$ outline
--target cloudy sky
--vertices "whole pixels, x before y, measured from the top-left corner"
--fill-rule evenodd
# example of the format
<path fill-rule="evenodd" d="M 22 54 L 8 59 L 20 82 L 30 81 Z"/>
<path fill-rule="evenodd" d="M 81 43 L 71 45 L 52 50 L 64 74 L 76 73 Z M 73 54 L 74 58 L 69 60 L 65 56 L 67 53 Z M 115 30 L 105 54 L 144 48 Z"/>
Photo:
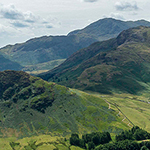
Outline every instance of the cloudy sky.
<path fill-rule="evenodd" d="M 137 20 L 144 19 L 150 22 L 150 0 L 91 0 L 31 0 L 1 0 L 0 3 L 0 47 L 10 44 L 18 43 L 23 42 L 31 38 L 47 35 L 65 35 L 71 31 L 83 28 L 93 22 L 106 17 L 110 17 L 122 20 Z"/>

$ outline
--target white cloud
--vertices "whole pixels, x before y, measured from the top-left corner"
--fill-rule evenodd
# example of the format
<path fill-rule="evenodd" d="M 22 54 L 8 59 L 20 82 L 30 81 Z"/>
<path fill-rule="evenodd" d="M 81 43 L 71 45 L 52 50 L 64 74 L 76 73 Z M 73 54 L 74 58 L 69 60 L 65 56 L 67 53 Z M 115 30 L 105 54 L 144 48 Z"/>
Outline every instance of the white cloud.
<path fill-rule="evenodd" d="M 45 27 L 42 25 L 46 23 L 48 24 L 46 28 L 50 28 L 50 27 L 51 26 L 51 28 L 54 27 L 54 25 L 50 25 L 51 24 L 54 22 L 48 22 L 50 21 L 45 19 L 38 16 L 34 15 L 31 11 L 23 12 L 19 10 L 13 5 L 2 5 L 1 3 L 0 8 L 0 14 L 1 18 L 8 20 L 8 24 L 9 23 L 15 27 L 23 28 L 28 27 L 29 27 L 34 24 L 34 26 L 41 26 Z M 53 19 L 50 20 L 52 21 L 55 19 L 51 20 Z"/>
<path fill-rule="evenodd" d="M 28 27 L 29 27 L 29 25 L 23 22 L 19 21 L 15 21 L 11 23 L 13 26 L 21 28 Z"/>
<path fill-rule="evenodd" d="M 69 32 L 78 29 L 84 28 L 91 23 L 100 19 L 104 17 L 112 17 L 117 19 L 126 20 L 136 20 L 143 19 L 150 20 L 149 14 L 150 10 L 149 11 L 150 1 L 148 0 L 143 0 L 145 1 L 139 0 L 41 0 L 43 1 L 35 0 L 31 1 L 27 0 L 26 1 L 20 0 L 1 0 L 0 3 L 3 3 L 3 5 L 0 4 L 0 22 L 3 26 L 0 29 L 0 35 L 1 33 L 0 42 L 0 47 L 9 43 L 13 43 L 22 42 L 31 38 L 37 37 L 45 35 L 65 35 Z M 87 20 L 91 20 L 90 22 Z"/>
<path fill-rule="evenodd" d="M 115 6 L 116 10 L 121 11 L 135 11 L 139 10 L 139 7 L 138 7 L 136 2 L 127 2 L 123 1 L 125 2 L 121 1 L 123 2 L 116 2 Z"/>
<path fill-rule="evenodd" d="M 1 17 L 8 19 L 15 20 L 19 19 L 23 19 L 23 14 L 16 9 L 14 5 L 9 5 L 7 6 L 1 5 L 0 9 L 0 13 Z"/>
<path fill-rule="evenodd" d="M 38 15 L 36 15 L 31 11 L 24 11 L 17 8 L 12 4 L 6 5 L 0 4 L 0 36 L 1 34 L 0 41 L 0 46 L 3 46 L 7 44 L 11 44 L 13 43 L 25 41 L 30 38 L 33 38 L 39 36 L 47 35 L 51 34 L 49 32 L 53 30 L 55 27 L 55 30 L 59 29 L 61 25 L 60 21 L 55 17 L 51 16 L 51 17 L 47 15 L 46 17 L 42 17 Z"/>
<path fill-rule="evenodd" d="M 38 15 L 38 17 L 34 15 L 31 11 L 27 11 L 29 12 L 25 12 L 23 16 L 24 16 L 24 21 L 28 22 L 29 23 L 33 23 L 41 19 L 40 18 Z"/>
<path fill-rule="evenodd" d="M 79 0 L 82 2 L 97 2 L 99 0 Z"/>
<path fill-rule="evenodd" d="M 114 12 L 110 13 L 109 17 L 121 20 L 124 20 L 125 19 L 122 14 L 118 13 L 112 13 Z"/>

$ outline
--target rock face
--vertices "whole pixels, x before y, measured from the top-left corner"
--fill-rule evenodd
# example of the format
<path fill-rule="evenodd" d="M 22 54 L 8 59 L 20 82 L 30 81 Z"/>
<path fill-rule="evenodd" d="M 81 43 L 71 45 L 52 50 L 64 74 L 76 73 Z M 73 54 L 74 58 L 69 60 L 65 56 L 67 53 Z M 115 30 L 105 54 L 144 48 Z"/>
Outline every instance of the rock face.
<path fill-rule="evenodd" d="M 101 42 L 97 42 L 93 44 L 88 47 L 78 51 L 71 56 L 61 65 L 45 74 L 41 75 L 42 78 L 50 81 L 52 80 L 61 84 L 71 87 L 78 88 L 84 90 L 90 90 L 99 92 L 103 93 L 120 92 L 125 92 L 135 94 L 142 92 L 149 87 L 144 84 L 150 82 L 149 74 L 150 58 L 150 43 L 149 45 L 150 37 L 150 28 L 142 26 L 126 30 L 119 34 L 117 38 L 116 38 Z"/>

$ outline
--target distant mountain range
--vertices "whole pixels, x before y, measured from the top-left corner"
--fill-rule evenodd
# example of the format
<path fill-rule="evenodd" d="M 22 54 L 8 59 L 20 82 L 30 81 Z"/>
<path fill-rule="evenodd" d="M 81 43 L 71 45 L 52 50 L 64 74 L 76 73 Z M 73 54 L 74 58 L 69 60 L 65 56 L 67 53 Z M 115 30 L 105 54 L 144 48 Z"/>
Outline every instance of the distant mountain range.
<path fill-rule="evenodd" d="M 84 48 L 97 41 L 101 41 L 109 39 L 117 36 L 120 32 L 129 28 L 134 27 L 141 25 L 146 26 L 150 26 L 150 22 L 144 20 L 134 21 L 125 21 L 117 20 L 110 18 L 104 18 L 106 19 L 101 19 L 91 24 L 83 29 L 74 31 L 69 33 L 67 36 L 45 36 L 37 38 L 31 39 L 24 43 L 12 45 L 8 45 L 0 49 L 1 54 L 6 58 L 17 63 L 22 66 L 25 67 L 24 71 L 35 71 L 39 69 L 37 69 L 37 65 L 41 65 L 41 63 L 44 63 L 45 70 L 49 70 L 53 68 L 51 64 L 49 68 L 46 63 L 52 61 L 57 60 L 57 64 L 58 66 L 61 62 L 62 64 L 62 59 L 65 59 L 80 49 Z"/>
<path fill-rule="evenodd" d="M 97 42 L 93 44 L 86 48 L 80 50 L 75 53 L 68 58 L 64 63 L 50 71 L 40 76 L 44 79 L 49 81 L 53 81 L 63 85 L 84 90 L 96 91 L 101 93 L 110 94 L 114 92 L 120 93 L 125 93 L 138 94 L 143 92 L 149 89 L 150 77 L 150 27 L 139 26 L 134 28 L 128 29 L 122 32 L 115 38 L 105 41 L 101 42 Z"/>

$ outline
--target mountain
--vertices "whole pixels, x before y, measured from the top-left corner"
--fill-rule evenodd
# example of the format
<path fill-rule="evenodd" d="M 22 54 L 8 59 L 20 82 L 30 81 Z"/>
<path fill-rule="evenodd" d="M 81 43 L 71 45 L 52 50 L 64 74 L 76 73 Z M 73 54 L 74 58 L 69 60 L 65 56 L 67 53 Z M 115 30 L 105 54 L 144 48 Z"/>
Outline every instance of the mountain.
<path fill-rule="evenodd" d="M 141 26 L 150 26 L 150 22 L 144 20 L 132 21 L 124 21 L 118 20 L 111 18 L 103 18 L 105 19 L 101 19 L 93 23 L 92 23 L 86 27 L 80 30 L 76 30 L 72 32 L 71 32 L 67 35 L 74 35 L 81 36 L 81 37 L 86 35 L 89 36 L 89 35 L 98 41 L 102 41 L 107 40 L 111 38 L 117 37 L 119 33 L 123 31 L 124 30 L 134 27 Z"/>
<path fill-rule="evenodd" d="M 2 55 L 0 55 L 0 71 L 7 70 L 11 70 L 9 69 L 14 70 L 21 70 L 23 67 L 19 64 L 8 59 L 7 59 Z"/>
<path fill-rule="evenodd" d="M 63 85 L 83 90 L 87 90 L 94 91 L 102 93 L 110 94 L 114 92 L 120 93 L 141 94 L 149 90 L 150 76 L 149 78 L 150 70 L 150 43 L 149 45 L 150 37 L 150 27 L 139 26 L 134 28 L 128 29 L 122 32 L 115 38 L 105 41 L 101 42 L 97 42 L 93 44 L 86 48 L 80 50 L 75 53 L 67 59 L 64 63 L 48 72 L 39 76 L 45 79 L 51 81 L 58 82 Z"/>
<path fill-rule="evenodd" d="M 3 55 L 5 57 L 20 64 L 21 66 L 25 66 L 25 70 L 27 71 L 31 71 L 30 67 L 28 68 L 29 65 L 33 65 L 31 67 L 36 69 L 31 70 L 33 71 L 37 71 L 37 65 L 48 62 L 61 59 L 65 59 L 69 57 L 71 55 L 78 50 L 88 46 L 93 43 L 97 41 L 101 41 L 109 39 L 113 37 L 115 37 L 122 31 L 129 28 L 139 26 L 139 25 L 150 26 L 150 22 L 144 20 L 134 21 L 125 21 L 117 20 L 110 18 L 104 18 L 106 19 L 101 19 L 91 24 L 83 29 L 74 31 L 69 33 L 67 36 L 45 36 L 31 39 L 24 43 L 12 45 L 8 45 L 0 49 L 0 51 Z M 43 70 L 49 70 L 52 68 L 47 65 L 45 65 L 46 67 L 47 68 Z M 61 61 L 57 64 L 59 65 L 62 61 Z"/>
<path fill-rule="evenodd" d="M 129 121 L 125 122 L 127 123 L 121 122 L 125 115 L 121 114 L 117 117 L 118 111 L 114 106 L 110 110 L 108 103 L 99 96 L 88 94 L 78 90 L 70 89 L 66 87 L 58 85 L 52 82 L 47 82 L 37 77 L 33 77 L 26 73 L 21 71 L 10 71 L 6 71 L 0 72 L 0 129 L 0 136 L 9 136 L 14 134 L 20 136 L 27 136 L 40 133 L 59 133 L 65 135 L 75 132 L 81 133 L 100 130 L 100 131 L 105 130 L 116 133 L 122 131 L 122 128 L 128 128 Z"/>

